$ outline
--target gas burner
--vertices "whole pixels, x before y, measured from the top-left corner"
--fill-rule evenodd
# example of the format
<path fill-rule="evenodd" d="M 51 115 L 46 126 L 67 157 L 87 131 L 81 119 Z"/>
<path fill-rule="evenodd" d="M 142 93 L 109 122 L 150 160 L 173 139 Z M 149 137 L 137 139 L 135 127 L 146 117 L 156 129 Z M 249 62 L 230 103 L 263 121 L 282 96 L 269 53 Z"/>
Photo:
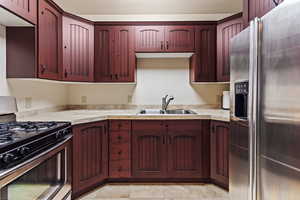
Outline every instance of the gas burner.
<path fill-rule="evenodd" d="M 6 131 L 8 131 L 8 127 L 6 126 L 0 126 L 0 133 Z"/>
<path fill-rule="evenodd" d="M 9 137 L 0 137 L 0 144 L 3 144 L 13 141 L 13 138 L 8 136 Z"/>
<path fill-rule="evenodd" d="M 0 144 L 8 143 L 9 142 L 13 141 L 13 134 L 15 134 L 11 131 L 0 131 Z"/>
<path fill-rule="evenodd" d="M 0 139 L 10 137 L 14 134 L 12 131 L 0 131 Z"/>
<path fill-rule="evenodd" d="M 56 126 L 58 124 L 55 122 L 18 122 L 16 123 L 12 123 L 8 124 L 8 129 L 12 131 L 20 131 L 31 132 L 36 131 L 47 130 L 52 128 Z"/>

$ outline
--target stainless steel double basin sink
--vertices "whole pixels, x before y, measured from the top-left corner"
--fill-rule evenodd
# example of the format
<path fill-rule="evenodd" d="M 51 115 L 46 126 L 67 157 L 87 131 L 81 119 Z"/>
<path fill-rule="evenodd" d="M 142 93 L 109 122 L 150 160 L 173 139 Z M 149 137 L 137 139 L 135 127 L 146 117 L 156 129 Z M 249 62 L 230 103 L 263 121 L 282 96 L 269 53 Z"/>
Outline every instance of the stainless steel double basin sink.
<path fill-rule="evenodd" d="M 170 110 L 151 109 L 147 110 L 146 108 L 145 110 L 141 110 L 138 114 L 147 115 L 192 115 L 197 114 L 197 113 L 191 110 L 180 109 Z"/>

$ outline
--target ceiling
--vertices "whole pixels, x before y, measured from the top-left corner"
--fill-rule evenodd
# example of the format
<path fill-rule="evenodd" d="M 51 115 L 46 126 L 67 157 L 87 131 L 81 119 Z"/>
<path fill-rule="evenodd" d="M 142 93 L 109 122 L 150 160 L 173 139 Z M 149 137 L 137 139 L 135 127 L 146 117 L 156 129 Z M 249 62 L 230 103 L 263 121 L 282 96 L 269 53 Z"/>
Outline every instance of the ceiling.
<path fill-rule="evenodd" d="M 242 0 L 53 0 L 65 10 L 72 13 L 80 15 L 173 15 L 180 14 L 178 15 L 187 14 L 206 14 L 229 13 L 237 13 L 242 11 Z"/>

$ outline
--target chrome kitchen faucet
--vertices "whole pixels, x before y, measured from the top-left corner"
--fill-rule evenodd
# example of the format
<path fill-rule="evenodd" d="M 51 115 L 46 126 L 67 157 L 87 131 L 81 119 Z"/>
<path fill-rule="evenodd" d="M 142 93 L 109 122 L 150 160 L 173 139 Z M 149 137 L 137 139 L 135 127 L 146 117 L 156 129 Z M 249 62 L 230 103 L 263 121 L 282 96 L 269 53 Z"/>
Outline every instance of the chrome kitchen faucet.
<path fill-rule="evenodd" d="M 162 111 L 166 112 L 164 111 L 166 111 L 168 106 L 173 99 L 174 101 L 174 97 L 172 96 L 169 97 L 169 99 L 167 94 L 166 96 L 162 98 Z"/>

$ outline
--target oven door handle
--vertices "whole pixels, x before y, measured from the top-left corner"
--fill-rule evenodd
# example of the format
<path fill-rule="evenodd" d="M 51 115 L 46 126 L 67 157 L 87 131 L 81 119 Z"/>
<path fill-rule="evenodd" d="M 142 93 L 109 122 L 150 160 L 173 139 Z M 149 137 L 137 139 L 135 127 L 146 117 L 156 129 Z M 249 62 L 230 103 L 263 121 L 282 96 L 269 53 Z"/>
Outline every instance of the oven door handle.
<path fill-rule="evenodd" d="M 24 174 L 37 166 L 53 156 L 63 150 L 67 148 L 67 142 L 72 139 L 72 135 L 68 136 L 64 140 L 47 150 L 41 153 L 30 159 L 23 162 L 18 165 L 6 170 L 1 171 L 0 174 L 0 188 L 4 187 L 5 186 L 10 183 Z"/>

